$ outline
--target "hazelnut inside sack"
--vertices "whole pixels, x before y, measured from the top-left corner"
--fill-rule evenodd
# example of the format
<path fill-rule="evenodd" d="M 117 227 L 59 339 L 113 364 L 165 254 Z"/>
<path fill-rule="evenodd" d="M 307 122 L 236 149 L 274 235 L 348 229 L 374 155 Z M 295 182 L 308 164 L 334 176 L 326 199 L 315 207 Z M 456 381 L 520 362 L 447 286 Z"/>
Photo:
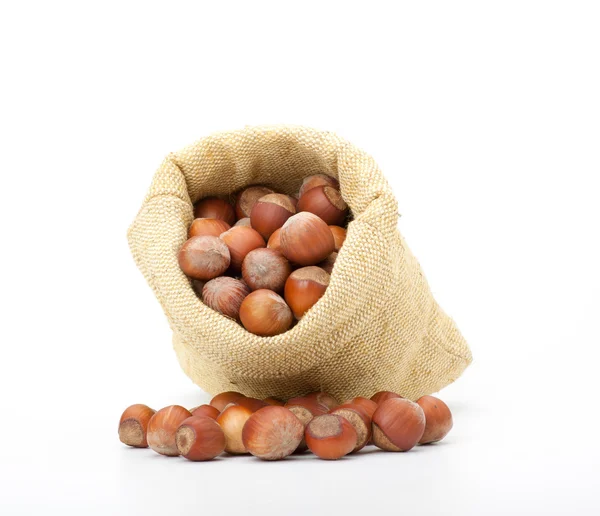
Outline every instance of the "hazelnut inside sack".
<path fill-rule="evenodd" d="M 236 391 L 260 399 L 270 396 L 286 399 L 310 391 L 325 390 L 340 400 L 388 389 L 412 400 L 437 391 L 458 378 L 471 361 L 471 352 L 452 319 L 446 315 L 433 298 L 419 264 L 398 230 L 398 205 L 389 186 L 373 159 L 355 146 L 332 133 L 298 126 L 252 127 L 211 135 L 169 156 L 157 170 L 147 196 L 127 235 L 134 260 L 162 305 L 173 332 L 173 345 L 183 370 L 206 392 Z M 256 183 L 291 197 L 297 193 L 305 178 L 321 173 L 339 182 L 339 190 L 348 211 L 346 238 L 338 253 L 326 291 L 294 326 L 273 336 L 254 335 L 229 318 L 209 308 L 198 297 L 178 264 L 177 255 L 187 237 L 194 215 L 194 203 L 203 198 L 227 199 L 234 206 L 234 194 Z"/>

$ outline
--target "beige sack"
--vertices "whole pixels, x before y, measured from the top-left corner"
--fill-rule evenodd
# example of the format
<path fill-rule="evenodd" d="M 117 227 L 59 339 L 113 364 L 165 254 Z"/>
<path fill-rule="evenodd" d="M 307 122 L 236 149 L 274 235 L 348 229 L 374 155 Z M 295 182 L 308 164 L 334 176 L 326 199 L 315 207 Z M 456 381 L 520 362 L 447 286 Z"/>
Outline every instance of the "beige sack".
<path fill-rule="evenodd" d="M 173 331 L 173 345 L 184 372 L 204 390 L 212 394 L 232 390 L 260 398 L 274 396 L 283 399 L 322 389 L 343 400 L 359 395 L 370 396 L 378 390 L 392 390 L 412 399 L 437 391 L 457 379 L 472 360 L 471 352 L 455 325 L 434 300 L 419 265 L 397 229 L 398 205 L 386 180 L 372 158 L 337 135 L 299 126 L 252 127 L 207 137 L 181 151 L 170 155 L 158 169 L 142 206 L 129 231 L 128 238 L 133 257 L 160 302 Z M 304 176 L 323 172 L 339 179 L 342 194 L 354 215 L 325 294 L 292 330 L 274 337 L 259 337 L 204 305 L 191 288 L 190 283 L 178 266 L 177 255 L 193 219 L 193 203 L 205 196 L 231 194 L 250 184 L 263 184 L 288 194 L 296 193 Z"/>

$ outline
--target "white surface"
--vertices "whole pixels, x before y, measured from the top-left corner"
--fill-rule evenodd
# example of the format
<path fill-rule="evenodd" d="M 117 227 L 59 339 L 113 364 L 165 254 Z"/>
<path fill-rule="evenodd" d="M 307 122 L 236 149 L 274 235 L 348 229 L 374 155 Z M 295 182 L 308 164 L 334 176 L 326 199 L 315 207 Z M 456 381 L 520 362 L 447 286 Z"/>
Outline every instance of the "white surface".
<path fill-rule="evenodd" d="M 599 486 L 598 391 L 600 263 L 598 202 L 600 162 L 600 15 L 595 2 L 367 2 L 306 2 L 298 3 L 168 2 L 161 9 L 146 2 L 5 2 L 1 4 L 0 158 L 2 183 L 1 324 L 0 514 L 308 514 L 579 514 L 599 514 L 600 502 L 591 492 Z M 475 362 L 460 380 L 440 394 L 455 412 L 455 429 L 444 443 L 405 454 L 365 453 L 334 463 L 302 458 L 267 464 L 251 458 L 228 458 L 197 464 L 124 447 L 118 442 L 116 425 L 122 409 L 132 403 L 193 405 L 208 400 L 181 372 L 171 348 L 167 321 L 129 255 L 125 235 L 158 164 L 167 153 L 213 131 L 262 123 L 297 123 L 336 131 L 374 155 L 394 188 L 403 214 L 399 226 L 423 267 L 438 301 L 456 320 L 472 346 Z"/>

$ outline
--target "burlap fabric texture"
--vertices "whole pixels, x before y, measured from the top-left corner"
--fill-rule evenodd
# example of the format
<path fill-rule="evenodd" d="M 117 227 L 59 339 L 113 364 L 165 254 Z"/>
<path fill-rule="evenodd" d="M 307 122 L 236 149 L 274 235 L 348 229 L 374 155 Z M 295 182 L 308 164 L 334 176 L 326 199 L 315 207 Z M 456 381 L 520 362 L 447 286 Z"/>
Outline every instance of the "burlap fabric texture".
<path fill-rule="evenodd" d="M 370 396 L 378 390 L 391 390 L 412 399 L 437 391 L 457 379 L 472 360 L 470 350 L 451 318 L 446 315 L 433 298 L 421 269 L 398 230 L 398 206 L 389 186 L 372 157 L 333 133 L 295 126 L 253 127 L 215 134 L 168 156 L 155 174 L 145 200 L 128 233 L 129 244 L 136 263 L 157 297 L 173 330 L 173 345 L 183 370 L 201 388 L 211 394 L 232 390 L 260 398 L 272 396 L 284 399 L 312 391 L 324 390 L 343 400 L 357 395 Z M 232 195 L 247 185 L 262 184 L 288 194 L 296 193 L 304 176 L 323 172 L 339 179 L 342 194 L 351 209 L 352 218 L 326 293 L 292 330 L 274 337 L 258 337 L 203 304 L 178 266 L 177 253 L 187 237 L 188 228 L 193 219 L 193 203 L 209 195 Z"/>

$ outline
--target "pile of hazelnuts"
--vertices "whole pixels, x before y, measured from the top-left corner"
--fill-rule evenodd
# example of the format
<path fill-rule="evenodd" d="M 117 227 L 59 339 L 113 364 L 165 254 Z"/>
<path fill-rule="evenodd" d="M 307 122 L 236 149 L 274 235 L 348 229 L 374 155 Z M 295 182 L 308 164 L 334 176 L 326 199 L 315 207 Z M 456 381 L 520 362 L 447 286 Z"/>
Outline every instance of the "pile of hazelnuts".
<path fill-rule="evenodd" d="M 370 443 L 386 451 L 408 451 L 418 444 L 434 443 L 444 438 L 453 426 L 452 414 L 444 402 L 432 396 L 423 396 L 415 403 L 393 392 L 383 391 L 375 394 L 372 398 L 358 397 L 341 404 L 332 396 L 324 392 L 315 392 L 283 402 L 274 398 L 259 399 L 247 397 L 237 392 L 226 392 L 216 395 L 208 405 L 202 405 L 188 410 L 178 405 L 166 407 L 156 412 L 144 404 L 132 405 L 122 414 L 119 425 L 119 439 L 130 447 L 148 448 L 167 456 L 181 456 L 193 461 L 211 460 L 224 452 L 233 455 L 250 454 L 264 460 L 280 460 L 292 454 L 309 450 L 319 458 L 333 460 L 358 451 Z"/>
<path fill-rule="evenodd" d="M 194 289 L 206 305 L 220 313 L 239 322 L 250 332 L 260 336 L 272 336 L 285 332 L 317 302 L 326 290 L 337 255 L 346 237 L 345 225 L 349 209 L 341 195 L 337 180 L 325 174 L 317 174 L 305 178 L 300 187 L 297 197 L 275 192 L 270 188 L 258 185 L 247 187 L 236 195 L 234 205 L 227 199 L 212 197 L 201 199 L 194 207 L 194 220 L 189 228 L 188 239 L 179 251 L 178 258 L 181 269 L 192 281 Z"/>

